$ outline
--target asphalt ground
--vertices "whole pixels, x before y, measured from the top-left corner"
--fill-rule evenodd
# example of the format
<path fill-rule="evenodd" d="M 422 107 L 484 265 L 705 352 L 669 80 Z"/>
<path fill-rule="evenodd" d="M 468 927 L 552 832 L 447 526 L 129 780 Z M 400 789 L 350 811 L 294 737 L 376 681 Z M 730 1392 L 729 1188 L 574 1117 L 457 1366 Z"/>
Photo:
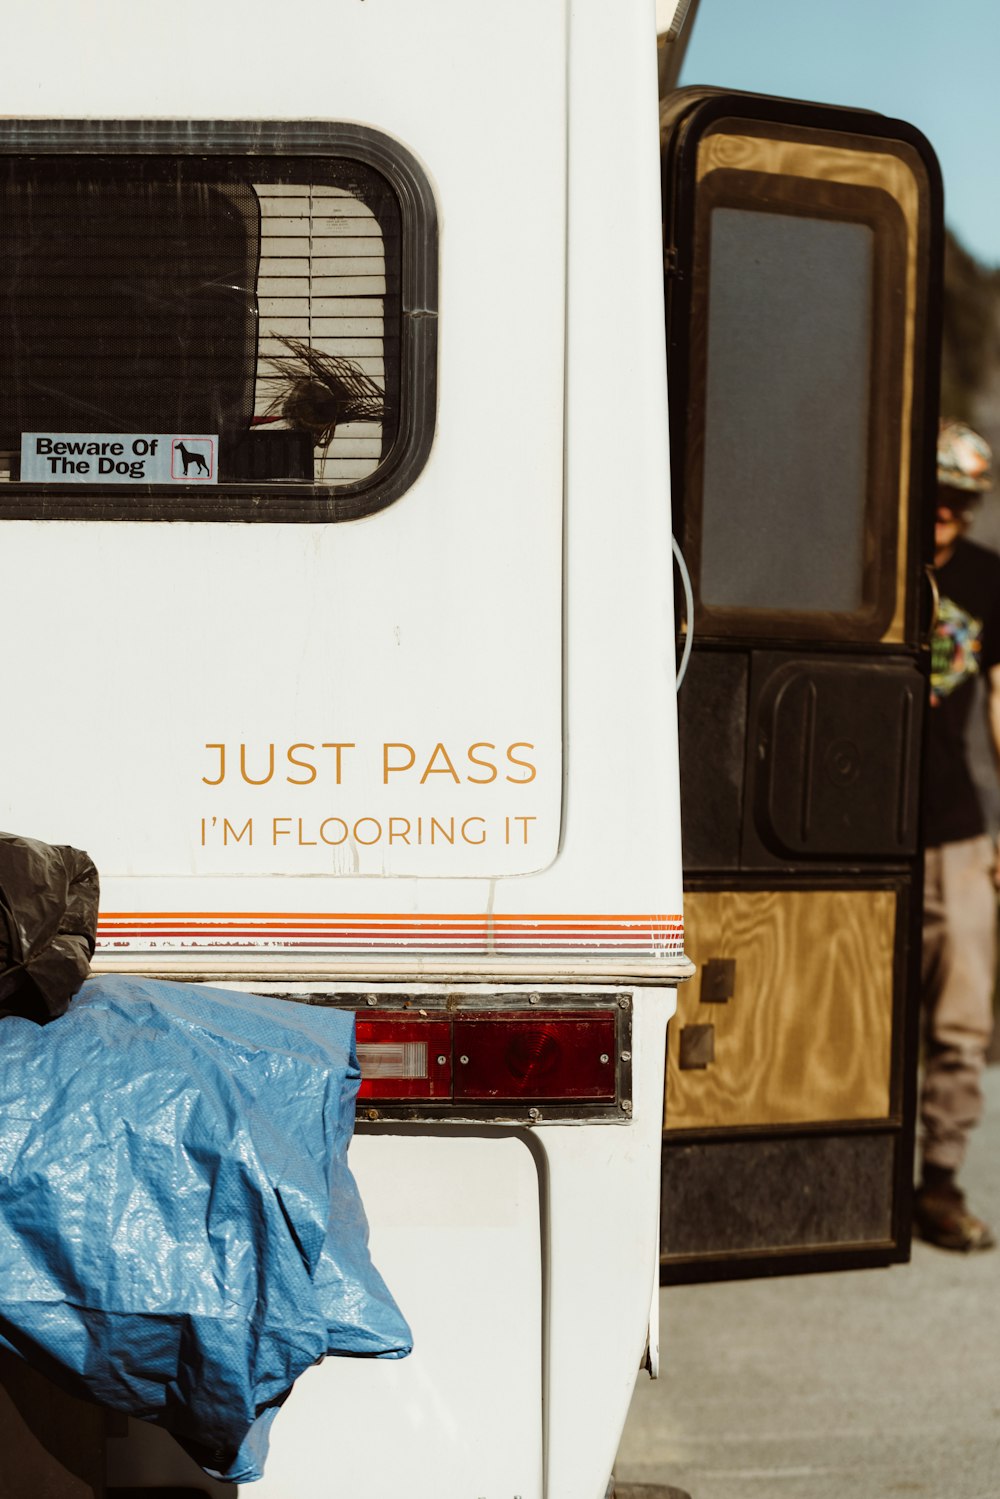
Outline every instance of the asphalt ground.
<path fill-rule="evenodd" d="M 616 1465 L 617 1491 L 623 1497 L 629 1485 L 666 1485 L 701 1499 L 1000 1499 L 1000 1249 L 964 1256 L 914 1242 L 911 1264 L 886 1269 L 661 1289 L 660 1380 L 640 1374 Z M 1000 1067 L 991 1065 L 986 1074 L 986 1118 L 972 1141 L 962 1181 L 972 1208 L 1000 1231 Z"/>

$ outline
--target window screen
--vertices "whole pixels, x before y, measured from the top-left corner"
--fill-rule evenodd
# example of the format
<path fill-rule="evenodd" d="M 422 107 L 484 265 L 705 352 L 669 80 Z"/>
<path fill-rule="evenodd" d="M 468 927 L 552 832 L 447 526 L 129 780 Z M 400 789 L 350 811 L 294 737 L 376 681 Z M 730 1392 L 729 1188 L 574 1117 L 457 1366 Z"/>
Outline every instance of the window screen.
<path fill-rule="evenodd" d="M 772 609 L 853 611 L 862 605 L 868 452 L 874 235 L 869 225 L 724 207 L 712 213 L 703 485 L 701 597 L 708 606 Z"/>
<path fill-rule="evenodd" d="M 0 495 L 21 489 L 21 434 L 207 433 L 218 437 L 218 484 L 313 496 L 363 489 L 394 451 L 404 401 L 402 219 L 399 196 L 386 176 L 362 160 L 310 156 L 62 155 L 0 156 Z"/>

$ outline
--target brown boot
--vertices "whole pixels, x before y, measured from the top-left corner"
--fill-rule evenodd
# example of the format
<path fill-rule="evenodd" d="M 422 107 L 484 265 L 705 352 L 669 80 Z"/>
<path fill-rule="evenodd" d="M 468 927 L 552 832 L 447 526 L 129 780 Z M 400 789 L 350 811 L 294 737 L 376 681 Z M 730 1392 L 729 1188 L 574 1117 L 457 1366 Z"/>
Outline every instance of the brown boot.
<path fill-rule="evenodd" d="M 987 1224 L 969 1211 L 963 1193 L 952 1180 L 927 1182 L 926 1178 L 916 1193 L 914 1204 L 914 1224 L 919 1235 L 926 1241 L 944 1249 L 967 1252 L 992 1248 L 996 1242 L 993 1232 Z"/>

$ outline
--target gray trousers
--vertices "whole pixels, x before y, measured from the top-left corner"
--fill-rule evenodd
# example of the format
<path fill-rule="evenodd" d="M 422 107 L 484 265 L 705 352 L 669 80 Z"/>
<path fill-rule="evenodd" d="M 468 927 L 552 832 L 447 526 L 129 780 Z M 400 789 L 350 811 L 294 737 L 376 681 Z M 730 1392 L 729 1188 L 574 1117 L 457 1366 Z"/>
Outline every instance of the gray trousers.
<path fill-rule="evenodd" d="M 925 1052 L 920 1107 L 923 1162 L 958 1171 L 964 1159 L 969 1131 L 978 1123 L 982 1112 L 981 1076 L 992 1032 L 992 1004 L 996 964 L 997 895 L 992 879 L 994 848 L 991 838 L 984 836 L 926 849 L 922 963 L 922 982 Z"/>

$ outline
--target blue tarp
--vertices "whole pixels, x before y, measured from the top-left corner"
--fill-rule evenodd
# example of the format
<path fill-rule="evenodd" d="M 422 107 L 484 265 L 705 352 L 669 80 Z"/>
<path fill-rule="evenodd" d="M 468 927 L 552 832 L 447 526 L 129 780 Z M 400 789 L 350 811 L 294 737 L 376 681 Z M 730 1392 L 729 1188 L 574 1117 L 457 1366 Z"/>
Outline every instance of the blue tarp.
<path fill-rule="evenodd" d="M 88 979 L 64 1016 L 43 1028 L 19 1017 L 0 1020 L 0 1343 L 86 1398 L 170 1428 L 208 1472 L 239 1482 L 261 1477 L 271 1421 L 298 1375 L 326 1354 L 402 1357 L 411 1349 L 410 1331 L 368 1255 L 366 1218 L 346 1159 L 359 1080 L 352 1013 L 229 991 L 118 976 Z"/>

